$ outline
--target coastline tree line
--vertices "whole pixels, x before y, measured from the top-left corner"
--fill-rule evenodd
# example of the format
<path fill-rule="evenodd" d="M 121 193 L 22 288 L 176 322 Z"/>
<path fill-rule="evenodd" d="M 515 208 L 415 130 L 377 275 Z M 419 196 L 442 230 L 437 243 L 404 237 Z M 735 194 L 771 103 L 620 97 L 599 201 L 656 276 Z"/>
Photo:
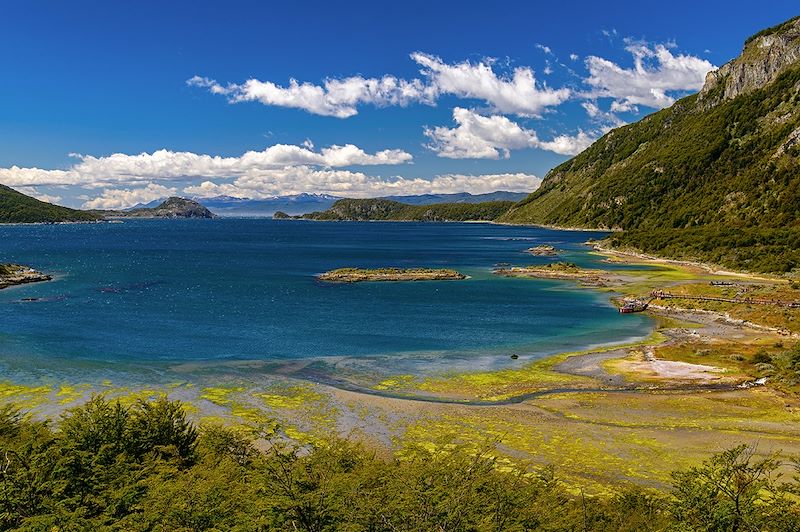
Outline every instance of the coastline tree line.
<path fill-rule="evenodd" d="M 186 419 L 182 405 L 165 398 L 126 406 L 97 395 L 84 405 L 65 412 L 58 422 L 35 420 L 9 405 L 0 409 L 0 529 L 38 531 L 113 530 L 192 531 L 198 530 L 383 531 L 483 531 L 568 530 L 592 531 L 691 530 L 734 531 L 767 530 L 800 531 L 800 483 L 790 475 L 780 476 L 788 467 L 777 457 L 760 457 L 745 445 L 724 451 L 693 468 L 673 473 L 670 493 L 622 486 L 616 494 L 602 497 L 577 496 L 567 491 L 551 470 L 499 472 L 487 445 L 484 452 L 457 446 L 443 453 L 410 446 L 400 457 L 384 457 L 360 444 L 333 437 L 312 449 L 275 444 L 260 449 L 243 432 L 219 426 L 198 427 Z"/>

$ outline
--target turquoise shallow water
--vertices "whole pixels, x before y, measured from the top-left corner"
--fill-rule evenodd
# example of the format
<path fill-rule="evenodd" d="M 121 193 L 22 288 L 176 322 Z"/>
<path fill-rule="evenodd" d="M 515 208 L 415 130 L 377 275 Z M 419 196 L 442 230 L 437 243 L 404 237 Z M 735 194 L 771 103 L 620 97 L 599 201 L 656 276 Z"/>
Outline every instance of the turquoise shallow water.
<path fill-rule="evenodd" d="M 282 371 L 289 365 L 314 361 L 314 372 L 356 371 L 384 374 L 412 372 L 418 374 L 503 367 L 558 352 L 647 336 L 653 325 L 646 315 L 619 315 L 606 296 L 565 282 L 495 278 L 490 271 L 496 263 L 529 264 L 554 260 L 523 253 L 529 247 L 546 242 L 566 251 L 561 258 L 591 267 L 597 260 L 581 243 L 600 234 L 484 224 L 384 223 L 340 223 L 225 219 L 217 220 L 145 220 L 111 224 L 0 226 L 0 261 L 25 263 L 56 276 L 56 281 L 0 290 L 0 373 L 13 381 L 57 375 L 85 381 L 136 374 L 141 379 L 168 378 L 173 370 L 207 372 L 238 361 L 267 361 L 266 371 Z M 317 273 L 343 266 L 453 267 L 472 277 L 462 282 L 323 284 L 314 278 Z M 518 362 L 510 359 L 511 352 L 520 355 Z M 21 298 L 40 298 L 32 303 Z"/>

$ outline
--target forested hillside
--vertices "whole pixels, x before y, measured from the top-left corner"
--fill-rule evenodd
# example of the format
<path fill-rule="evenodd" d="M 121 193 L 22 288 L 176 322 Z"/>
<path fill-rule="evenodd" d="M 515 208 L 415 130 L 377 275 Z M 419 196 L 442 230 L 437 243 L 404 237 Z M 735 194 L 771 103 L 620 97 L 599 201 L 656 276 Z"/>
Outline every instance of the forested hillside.
<path fill-rule="evenodd" d="M 303 215 L 304 219 L 322 220 L 387 221 L 489 221 L 495 219 L 504 213 L 514 204 L 510 201 L 496 201 L 477 203 L 445 203 L 425 205 L 411 205 L 384 199 L 344 199 L 337 201 L 329 210 Z"/>
<path fill-rule="evenodd" d="M 611 131 L 586 150 L 548 173 L 540 189 L 512 208 L 499 221 L 625 230 L 611 240 L 614 245 L 680 257 L 705 260 L 740 268 L 763 271 L 787 271 L 800 265 L 800 122 L 800 19 L 796 18 L 749 38 L 741 56 L 709 75 L 703 90 L 637 122 Z"/>
<path fill-rule="evenodd" d="M 41 201 L 21 193 L 7 186 L 0 185 L 0 223 L 37 223 L 87 221 L 97 220 L 98 216 L 88 212 L 66 208 Z"/>

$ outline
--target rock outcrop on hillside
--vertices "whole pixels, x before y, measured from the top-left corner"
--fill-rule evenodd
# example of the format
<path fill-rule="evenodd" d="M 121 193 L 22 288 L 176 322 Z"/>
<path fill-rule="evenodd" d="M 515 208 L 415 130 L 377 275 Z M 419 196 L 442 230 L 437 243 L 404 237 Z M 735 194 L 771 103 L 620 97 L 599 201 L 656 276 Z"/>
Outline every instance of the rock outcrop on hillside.
<path fill-rule="evenodd" d="M 771 82 L 781 73 L 800 61 L 800 17 L 795 17 L 787 22 L 759 33 L 747 40 L 742 54 L 717 70 L 710 72 L 699 95 L 698 101 L 715 104 L 723 100 L 730 100 L 742 95 L 764 87 Z"/>

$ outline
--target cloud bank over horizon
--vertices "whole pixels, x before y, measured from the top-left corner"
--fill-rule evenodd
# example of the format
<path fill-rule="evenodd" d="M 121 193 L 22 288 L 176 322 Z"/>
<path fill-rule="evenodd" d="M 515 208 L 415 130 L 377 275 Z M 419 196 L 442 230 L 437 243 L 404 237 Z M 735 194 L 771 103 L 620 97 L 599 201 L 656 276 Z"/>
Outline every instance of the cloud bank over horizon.
<path fill-rule="evenodd" d="M 489 57 L 448 61 L 436 55 L 416 50 L 408 56 L 417 69 L 417 75 L 405 78 L 397 75 L 329 77 L 318 83 L 290 78 L 286 84 L 252 77 L 241 82 L 221 82 L 198 74 L 185 81 L 188 86 L 225 98 L 231 104 L 254 102 L 270 107 L 293 109 L 318 116 L 346 120 L 355 118 L 364 106 L 376 108 L 440 107 L 451 113 L 451 123 L 442 122 L 440 112 L 432 125 L 419 124 L 419 153 L 410 147 L 384 149 L 369 153 L 350 141 L 317 149 L 308 141 L 302 144 L 280 143 L 231 157 L 165 149 L 135 154 L 117 153 L 102 156 L 70 154 L 76 162 L 64 169 L 12 166 L 0 169 L 0 182 L 46 201 L 61 202 L 63 197 L 85 208 L 118 209 L 176 194 L 205 198 L 222 195 L 254 199 L 302 193 L 320 193 L 352 197 L 461 192 L 481 193 L 499 190 L 531 192 L 542 180 L 534 174 L 483 165 L 479 171 L 417 171 L 414 161 L 422 159 L 505 161 L 528 149 L 564 157 L 579 154 L 607 131 L 639 116 L 641 108 L 658 109 L 671 105 L 678 98 L 701 87 L 707 73 L 716 67 L 706 59 L 677 51 L 675 44 L 622 39 L 621 49 L 630 59 L 629 65 L 597 55 L 572 53 L 562 62 L 552 48 L 540 43 L 530 46 L 543 56 L 545 66 L 540 70 Z M 552 75 L 557 69 L 563 75 L 556 84 Z"/>
<path fill-rule="evenodd" d="M 537 176 L 522 173 L 486 174 L 477 175 L 455 174 L 436 175 L 431 178 L 394 176 L 386 178 L 347 168 L 352 167 L 404 165 L 411 162 L 414 157 L 402 150 L 382 150 L 371 154 L 354 145 L 332 146 L 315 151 L 307 146 L 277 144 L 260 151 L 249 151 L 238 157 L 224 157 L 166 150 L 130 155 L 119 153 L 104 157 L 72 154 L 79 161 L 67 170 L 48 170 L 36 168 L 0 168 L 0 181 L 16 189 L 44 200 L 59 201 L 60 197 L 41 192 L 39 187 L 78 187 L 83 190 L 81 207 L 89 209 L 121 209 L 176 194 L 207 198 L 221 195 L 254 199 L 311 192 L 361 198 L 377 196 L 459 192 L 483 193 L 501 190 L 524 192 L 534 190 L 541 182 Z"/>

